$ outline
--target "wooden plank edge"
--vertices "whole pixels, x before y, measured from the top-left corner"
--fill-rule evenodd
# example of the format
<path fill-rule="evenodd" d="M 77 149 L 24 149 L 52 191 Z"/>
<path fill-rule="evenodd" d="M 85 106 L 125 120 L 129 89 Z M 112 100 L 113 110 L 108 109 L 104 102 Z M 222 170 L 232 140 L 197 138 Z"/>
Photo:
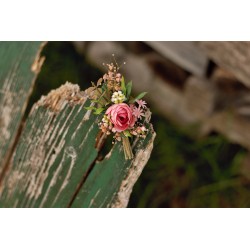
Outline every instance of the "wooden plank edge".
<path fill-rule="evenodd" d="M 17 145 L 19 138 L 21 135 L 23 129 L 23 125 L 25 121 L 25 119 L 24 114 L 31 96 L 34 88 L 35 82 L 45 60 L 45 57 L 40 55 L 43 49 L 47 42 L 42 42 L 33 62 L 31 66 L 31 70 L 34 74 L 34 76 L 27 97 L 26 102 L 24 102 L 23 107 L 21 111 L 22 115 L 22 117 L 15 136 L 12 143 L 11 144 L 7 153 L 5 159 L 1 168 L 0 169 L 0 187 L 5 175 L 8 170 L 11 159 Z"/>
<path fill-rule="evenodd" d="M 152 136 L 147 146 L 144 150 L 140 149 L 136 154 L 134 159 L 132 165 L 129 170 L 127 176 L 122 182 L 118 192 L 115 199 L 113 201 L 111 205 L 112 208 L 123 208 L 127 207 L 132 190 L 135 184 L 142 172 L 144 168 L 150 157 L 151 153 L 153 149 L 153 143 L 156 136 L 155 132 L 153 132 Z M 150 124 L 150 131 L 154 131 L 153 128 L 152 124 Z"/>

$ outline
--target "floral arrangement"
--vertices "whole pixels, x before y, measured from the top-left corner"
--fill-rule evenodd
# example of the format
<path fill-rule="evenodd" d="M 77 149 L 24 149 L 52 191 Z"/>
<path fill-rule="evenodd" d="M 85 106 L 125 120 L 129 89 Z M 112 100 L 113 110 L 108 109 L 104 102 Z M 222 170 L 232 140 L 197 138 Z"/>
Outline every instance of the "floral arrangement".
<path fill-rule="evenodd" d="M 98 80 L 97 84 L 92 82 L 92 86 L 91 90 L 92 94 L 90 97 L 91 101 L 90 107 L 84 107 L 89 110 L 93 110 L 95 115 L 103 114 L 101 120 L 98 124 L 102 133 L 106 135 L 113 135 L 113 144 L 116 141 L 122 141 L 125 157 L 125 159 L 132 159 L 133 157 L 130 141 L 134 136 L 145 138 L 147 131 L 146 127 L 143 124 L 143 119 L 147 110 L 146 102 L 141 99 L 145 96 L 146 92 L 140 94 L 134 98 L 131 95 L 132 85 L 132 81 L 126 83 L 124 78 L 119 71 L 120 68 L 117 63 L 113 54 L 114 59 L 114 63 L 102 64 L 107 67 L 108 71 L 103 77 Z"/>

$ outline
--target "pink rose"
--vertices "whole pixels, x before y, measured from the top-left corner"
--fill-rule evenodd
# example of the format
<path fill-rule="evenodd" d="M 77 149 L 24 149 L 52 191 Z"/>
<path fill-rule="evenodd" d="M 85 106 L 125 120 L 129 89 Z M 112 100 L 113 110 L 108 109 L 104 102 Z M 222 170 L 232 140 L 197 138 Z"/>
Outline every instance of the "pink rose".
<path fill-rule="evenodd" d="M 121 132 L 129 128 L 131 128 L 134 126 L 135 122 L 135 117 L 133 116 L 131 108 L 126 104 L 124 103 L 118 103 L 120 104 L 115 104 L 111 106 L 107 109 L 106 114 L 110 119 L 114 127 L 117 132 Z"/>

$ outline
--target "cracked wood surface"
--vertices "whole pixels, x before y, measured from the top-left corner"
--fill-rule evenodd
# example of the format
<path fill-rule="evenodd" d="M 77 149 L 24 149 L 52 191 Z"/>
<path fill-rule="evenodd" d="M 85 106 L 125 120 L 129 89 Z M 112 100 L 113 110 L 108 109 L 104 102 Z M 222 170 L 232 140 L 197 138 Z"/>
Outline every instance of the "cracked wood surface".
<path fill-rule="evenodd" d="M 41 46 L 41 42 L 0 42 L 0 119 L 0 176 L 6 165 L 16 138 L 29 97 L 33 88 L 34 81 L 38 72 L 43 62 L 43 58 L 39 57 Z"/>
<path fill-rule="evenodd" d="M 133 146 L 135 155 L 133 160 L 125 161 L 121 146 L 117 143 L 103 161 L 97 161 L 98 151 L 95 147 L 95 140 L 99 131 L 97 120 L 99 118 L 83 107 L 91 105 L 86 92 L 80 91 L 79 86 L 67 83 L 56 90 L 52 91 L 33 106 L 10 162 L 9 167 L 0 189 L 0 207 L 122 207 L 126 207 L 133 186 L 149 158 L 153 145 L 155 134 L 151 125 L 146 121 L 146 125 L 150 130 L 145 140 L 136 140 Z"/>

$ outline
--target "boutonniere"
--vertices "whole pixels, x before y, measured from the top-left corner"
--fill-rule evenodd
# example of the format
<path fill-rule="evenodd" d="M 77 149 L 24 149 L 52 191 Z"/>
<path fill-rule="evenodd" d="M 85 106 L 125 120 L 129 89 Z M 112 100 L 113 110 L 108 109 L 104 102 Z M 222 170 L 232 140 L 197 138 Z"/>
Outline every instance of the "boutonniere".
<path fill-rule="evenodd" d="M 146 94 L 146 92 L 142 92 L 136 97 L 131 97 L 132 81 L 126 83 L 125 79 L 119 71 L 121 67 L 117 63 L 113 54 L 114 59 L 114 63 L 104 64 L 105 67 L 107 67 L 107 71 L 102 78 L 100 78 L 96 84 L 92 82 L 92 93 L 90 97 L 92 104 L 88 107 L 84 107 L 89 110 L 93 110 L 93 113 L 100 116 L 100 120 L 98 124 L 101 131 L 104 135 L 113 135 L 113 143 L 122 141 L 125 157 L 125 159 L 132 159 L 133 155 L 130 141 L 135 137 L 145 138 L 147 131 L 146 127 L 143 124 L 143 119 L 148 108 L 146 102 L 142 99 Z"/>

